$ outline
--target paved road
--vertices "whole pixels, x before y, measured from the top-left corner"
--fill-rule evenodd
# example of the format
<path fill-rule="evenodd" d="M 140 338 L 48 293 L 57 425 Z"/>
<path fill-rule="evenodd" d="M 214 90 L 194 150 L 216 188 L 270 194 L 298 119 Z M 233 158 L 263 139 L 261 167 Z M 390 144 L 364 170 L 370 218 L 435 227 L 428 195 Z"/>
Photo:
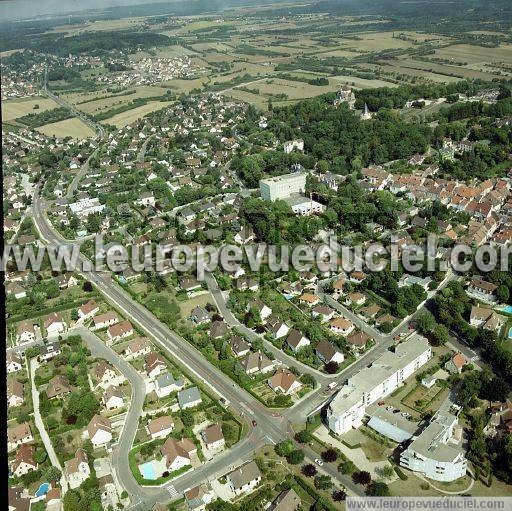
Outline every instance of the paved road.
<path fill-rule="evenodd" d="M 53 447 L 51 440 L 45 428 L 39 409 L 39 393 L 35 384 L 35 374 L 39 364 L 36 358 L 32 358 L 30 362 L 31 391 L 34 413 L 34 421 L 42 440 L 51 462 L 51 464 L 60 470 L 62 474 L 60 482 L 63 493 L 67 492 L 68 486 L 67 481 L 63 472 L 62 467 Z"/>
<path fill-rule="evenodd" d="M 150 141 L 154 136 L 155 135 L 149 135 L 151 136 L 147 137 L 141 147 L 137 156 L 137 160 L 139 163 L 143 163 L 145 159 L 146 149 L 147 151 L 147 146 Z"/>
<path fill-rule="evenodd" d="M 120 356 L 87 328 L 80 326 L 70 330 L 67 335 L 79 334 L 85 341 L 89 347 L 93 356 L 107 360 L 113 366 L 129 381 L 131 388 L 131 395 L 130 404 L 119 440 L 112 453 L 112 463 L 124 488 L 132 495 L 139 496 L 145 496 L 145 492 L 141 494 L 139 485 L 131 473 L 126 457 L 133 444 L 144 403 L 146 392 L 144 380 L 134 367 Z"/>

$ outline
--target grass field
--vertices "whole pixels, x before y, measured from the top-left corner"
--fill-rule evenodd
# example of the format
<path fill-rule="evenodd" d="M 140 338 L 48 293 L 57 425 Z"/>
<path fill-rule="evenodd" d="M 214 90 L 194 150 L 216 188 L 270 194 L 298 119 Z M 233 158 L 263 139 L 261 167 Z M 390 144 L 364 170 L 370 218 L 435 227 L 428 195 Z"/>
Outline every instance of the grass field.
<path fill-rule="evenodd" d="M 41 97 L 32 97 L 28 98 L 23 98 L 8 100 L 2 102 L 2 120 L 5 121 L 13 120 L 28 114 L 35 113 L 40 113 L 57 107 L 58 105 L 52 99 Z M 35 104 L 39 105 L 39 109 L 34 109 Z"/>
<path fill-rule="evenodd" d="M 127 91 L 131 90 L 135 90 L 136 92 L 132 94 L 120 94 L 116 96 L 100 98 L 94 101 L 89 101 L 86 103 L 78 104 L 77 108 L 88 114 L 96 114 L 104 110 L 123 105 L 136 99 L 162 95 L 166 93 L 168 89 L 162 87 L 142 86 L 140 87 L 132 88 L 128 88 Z"/>
<path fill-rule="evenodd" d="M 147 114 L 160 109 L 164 108 L 172 102 L 166 102 L 154 101 L 146 104 L 115 115 L 101 122 L 104 124 L 108 124 L 113 125 L 119 128 L 123 127 L 143 117 Z"/>
<path fill-rule="evenodd" d="M 71 118 L 65 120 L 44 125 L 35 129 L 44 134 L 50 136 L 54 136 L 63 138 L 69 136 L 78 139 L 94 137 L 95 132 L 78 118 Z"/>
<path fill-rule="evenodd" d="M 452 59 L 456 62 L 465 62 L 469 65 L 478 64 L 485 65 L 494 62 L 503 62 L 507 64 L 512 64 L 512 44 L 502 44 L 497 48 L 489 48 L 464 44 L 459 45 L 453 45 L 442 48 L 436 50 L 435 55 L 436 57 L 449 60 Z"/>

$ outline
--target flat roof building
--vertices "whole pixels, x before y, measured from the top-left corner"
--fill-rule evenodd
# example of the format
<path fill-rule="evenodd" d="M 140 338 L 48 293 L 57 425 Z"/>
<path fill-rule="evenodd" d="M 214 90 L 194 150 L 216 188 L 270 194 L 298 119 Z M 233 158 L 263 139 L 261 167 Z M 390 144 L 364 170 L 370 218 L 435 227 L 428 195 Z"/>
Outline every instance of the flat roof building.
<path fill-rule="evenodd" d="M 289 197 L 293 194 L 302 194 L 305 192 L 306 184 L 306 173 L 298 172 L 260 180 L 260 192 L 262 199 L 272 202 L 279 199 L 285 199 Z"/>
<path fill-rule="evenodd" d="M 351 429 L 360 427 L 368 406 L 391 393 L 431 358 L 431 348 L 428 342 L 424 337 L 414 334 L 410 339 L 398 345 L 393 352 L 387 351 L 380 356 L 371 366 L 364 369 L 348 380 L 347 384 L 342 387 L 331 402 L 327 411 L 327 422 L 330 430 L 339 435 L 345 433 Z"/>

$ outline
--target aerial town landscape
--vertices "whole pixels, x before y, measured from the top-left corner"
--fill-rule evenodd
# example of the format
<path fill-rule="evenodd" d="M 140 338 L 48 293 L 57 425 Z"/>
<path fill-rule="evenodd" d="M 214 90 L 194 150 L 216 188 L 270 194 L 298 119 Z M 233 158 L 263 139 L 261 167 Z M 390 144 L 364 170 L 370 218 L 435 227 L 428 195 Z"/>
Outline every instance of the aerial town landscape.
<path fill-rule="evenodd" d="M 210 3 L 205 0 L 159 2 L 99 0 L 71 13 L 45 0 L 32 12 L 29 0 L 11 0 L 0 4 L 0 35 L 4 244 L 12 250 L 3 261 L 5 299 L 6 423 L 5 490 L 11 511 L 163 511 L 345 510 L 347 498 L 357 496 L 512 497 L 512 151 L 512 10 L 509 0 L 429 2 L 323 0 Z M 314 264 L 296 264 L 299 252 L 313 256 Z M 412 265 L 417 246 L 428 263 Z M 125 259 L 111 260 L 122 247 Z M 387 266 L 376 269 L 375 255 Z M 351 256 L 342 247 L 359 247 Z"/>

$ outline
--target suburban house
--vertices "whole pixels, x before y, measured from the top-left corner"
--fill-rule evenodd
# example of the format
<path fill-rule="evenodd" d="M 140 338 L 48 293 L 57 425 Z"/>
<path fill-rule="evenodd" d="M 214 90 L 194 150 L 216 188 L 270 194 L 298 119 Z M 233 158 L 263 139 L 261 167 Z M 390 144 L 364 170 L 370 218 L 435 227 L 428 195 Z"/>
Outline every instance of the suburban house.
<path fill-rule="evenodd" d="M 271 388 L 274 392 L 288 395 L 294 393 L 300 389 L 302 385 L 297 379 L 293 373 L 287 369 L 283 368 L 279 368 L 276 372 L 272 377 L 268 379 L 268 383 Z"/>
<path fill-rule="evenodd" d="M 171 416 L 167 415 L 150 420 L 147 426 L 147 430 L 152 440 L 159 438 L 162 439 L 167 437 L 171 433 L 174 428 L 174 422 Z"/>
<path fill-rule="evenodd" d="M 215 450 L 219 449 L 225 445 L 225 441 L 221 426 L 217 424 L 213 424 L 201 431 L 201 435 L 204 442 L 206 446 L 209 450 Z"/>
<path fill-rule="evenodd" d="M 165 358 L 160 353 L 152 352 L 146 356 L 145 363 L 145 369 L 150 379 L 153 379 L 160 375 L 163 371 L 167 370 L 167 366 Z"/>
<path fill-rule="evenodd" d="M 189 277 L 185 276 L 180 279 L 180 287 L 189 294 L 199 290 L 203 288 L 200 282 L 194 277 Z"/>
<path fill-rule="evenodd" d="M 47 344 L 42 350 L 39 356 L 38 357 L 39 362 L 46 362 L 61 354 L 61 350 L 59 346 L 56 344 Z"/>
<path fill-rule="evenodd" d="M 329 324 L 330 325 L 330 329 L 333 333 L 342 335 L 343 336 L 347 336 L 353 331 L 355 327 L 351 321 L 341 317 L 337 317 L 339 318 L 332 319 Z"/>
<path fill-rule="evenodd" d="M 21 477 L 29 472 L 37 469 L 37 463 L 34 458 L 35 451 L 33 445 L 23 444 L 18 447 L 16 453 L 15 458 L 11 466 L 11 472 L 17 477 Z"/>
<path fill-rule="evenodd" d="M 233 353 L 237 358 L 244 356 L 249 353 L 250 347 L 248 343 L 244 339 L 239 336 L 233 336 L 230 341 L 230 346 Z"/>
<path fill-rule="evenodd" d="M 35 328 L 33 322 L 30 320 L 24 320 L 19 323 L 17 329 L 16 343 L 20 344 L 35 341 Z"/>
<path fill-rule="evenodd" d="M 91 472 L 88 461 L 87 453 L 82 449 L 78 449 L 72 459 L 66 461 L 64 465 L 64 472 L 67 478 L 70 488 L 73 489 L 78 488 L 85 480 L 89 478 Z"/>
<path fill-rule="evenodd" d="M 272 309 L 266 305 L 258 298 L 249 303 L 247 306 L 247 311 L 255 311 L 259 315 L 259 319 L 263 322 L 272 314 Z"/>
<path fill-rule="evenodd" d="M 290 329 L 286 323 L 282 321 L 278 316 L 272 316 L 267 323 L 266 328 L 270 332 L 274 339 L 278 339 L 283 337 L 287 335 Z"/>
<path fill-rule="evenodd" d="M 8 427 L 7 431 L 8 445 L 8 450 L 9 452 L 15 449 L 19 446 L 33 441 L 34 439 L 31 432 L 30 425 L 27 423 L 23 423 L 15 426 Z"/>
<path fill-rule="evenodd" d="M 344 361 L 344 355 L 335 348 L 332 343 L 326 340 L 321 340 L 317 345 L 315 349 L 315 353 L 318 358 L 322 363 L 327 364 L 333 362 L 340 364 Z"/>
<path fill-rule="evenodd" d="M 360 351 L 364 349 L 367 343 L 370 339 L 370 336 L 360 330 L 349 335 L 346 340 L 349 345 Z"/>
<path fill-rule="evenodd" d="M 262 478 L 261 474 L 255 461 L 251 461 L 230 472 L 227 476 L 228 483 L 231 490 L 236 496 L 246 493 L 255 489 L 258 485 Z"/>
<path fill-rule="evenodd" d="M 56 337 L 67 330 L 67 326 L 66 322 L 62 319 L 61 315 L 56 312 L 53 312 L 45 318 L 44 322 L 44 326 L 48 338 L 52 338 Z"/>
<path fill-rule="evenodd" d="M 102 329 L 113 325 L 119 322 L 121 320 L 115 311 L 109 311 L 105 313 L 98 315 L 93 318 L 93 329 L 96 330 Z"/>
<path fill-rule="evenodd" d="M 166 461 L 166 467 L 169 472 L 173 472 L 191 464 L 191 455 L 197 452 L 197 448 L 191 440 L 185 439 L 178 441 L 171 437 L 170 436 L 161 447 L 161 452 Z"/>
<path fill-rule="evenodd" d="M 310 345 L 310 340 L 305 337 L 302 333 L 295 329 L 291 329 L 286 340 L 287 345 L 295 352 L 296 352 L 305 347 Z"/>
<path fill-rule="evenodd" d="M 95 378 L 99 381 L 98 385 L 105 388 L 114 384 L 115 381 L 117 381 L 118 374 L 114 368 L 110 365 L 103 361 L 101 361 L 96 364 L 94 371 Z"/>
<path fill-rule="evenodd" d="M 7 402 L 9 408 L 20 406 L 24 403 L 24 385 L 20 382 L 14 379 L 9 379 L 7 383 Z"/>
<path fill-rule="evenodd" d="M 212 491 L 205 484 L 201 484 L 190 489 L 184 492 L 184 494 L 188 509 L 191 511 L 204 511 L 207 505 L 213 501 L 214 496 Z"/>
<path fill-rule="evenodd" d="M 7 373 L 11 373 L 16 372 L 22 369 L 22 361 L 21 357 L 18 353 L 10 351 L 6 355 L 6 365 Z"/>
<path fill-rule="evenodd" d="M 211 321 L 211 320 L 210 316 L 208 312 L 204 307 L 200 306 L 197 306 L 192 309 L 190 317 L 191 321 L 192 321 L 197 325 L 199 325 L 207 323 Z"/>
<path fill-rule="evenodd" d="M 274 369 L 276 363 L 269 359 L 265 354 L 258 351 L 249 354 L 242 362 L 246 374 L 250 375 L 259 372 L 264 373 Z"/>
<path fill-rule="evenodd" d="M 125 347 L 124 352 L 125 357 L 129 360 L 143 356 L 148 355 L 151 351 L 151 346 L 148 339 L 145 337 L 138 337 L 133 340 Z"/>
<path fill-rule="evenodd" d="M 215 321 L 211 324 L 209 334 L 210 338 L 214 339 L 218 339 L 224 337 L 228 332 L 228 328 L 227 324 L 223 321 Z"/>
<path fill-rule="evenodd" d="M 289 489 L 284 491 L 274 500 L 269 508 L 269 511 L 296 511 L 300 508 L 302 503 L 300 498 L 292 487 Z"/>
<path fill-rule="evenodd" d="M 134 334 L 133 328 L 131 324 L 128 320 L 124 320 L 123 322 L 115 324 L 109 327 L 107 331 L 107 334 L 110 341 L 112 343 L 119 341 Z"/>
<path fill-rule="evenodd" d="M 320 298 L 315 294 L 309 293 L 305 293 L 300 296 L 299 301 L 302 304 L 312 307 L 312 306 L 316 306 L 320 302 Z"/>
<path fill-rule="evenodd" d="M 451 359 L 447 361 L 444 367 L 451 374 L 460 374 L 463 368 L 468 362 L 466 358 L 463 354 L 459 352 L 454 355 Z"/>
<path fill-rule="evenodd" d="M 498 286 L 492 283 L 485 281 L 480 278 L 473 278 L 468 285 L 467 291 L 474 296 L 483 301 L 492 302 L 496 302 L 496 291 Z"/>
<path fill-rule="evenodd" d="M 184 382 L 182 378 L 176 380 L 171 373 L 165 372 L 156 378 L 155 383 L 155 392 L 159 398 L 165 397 L 169 395 L 174 392 L 178 391 L 184 388 Z"/>
<path fill-rule="evenodd" d="M 66 395 L 70 393 L 72 389 L 67 378 L 62 375 L 55 375 L 49 382 L 46 391 L 47 396 L 49 399 L 58 398 L 62 398 Z"/>
<path fill-rule="evenodd" d="M 86 303 L 80 307 L 78 308 L 78 312 L 79 318 L 84 320 L 90 318 L 99 312 L 99 307 L 94 300 L 91 300 Z"/>
<path fill-rule="evenodd" d="M 348 294 L 346 302 L 349 304 L 359 306 L 364 304 L 366 300 L 366 296 L 362 293 L 358 292 L 356 292 Z"/>
<path fill-rule="evenodd" d="M 233 239 L 234 239 L 235 243 L 240 244 L 246 244 L 251 242 L 255 240 L 255 233 L 250 227 L 244 226 L 240 228 L 239 232 L 236 233 Z"/>
<path fill-rule="evenodd" d="M 115 409 L 122 408 L 124 404 L 124 400 L 123 395 L 119 388 L 113 386 L 109 386 L 105 391 L 102 397 L 102 402 L 106 409 L 110 411 Z"/>
<path fill-rule="evenodd" d="M 190 387 L 190 388 L 179 391 L 177 395 L 179 405 L 181 410 L 185 409 L 190 408 L 197 406 L 202 403 L 201 396 L 198 387 Z"/>
<path fill-rule="evenodd" d="M 329 307 L 324 305 L 318 305 L 312 309 L 311 313 L 313 318 L 319 318 L 321 322 L 331 320 L 334 315 L 335 311 Z"/>
<path fill-rule="evenodd" d="M 476 306 L 472 306 L 470 316 L 470 324 L 478 328 L 482 327 L 483 329 L 495 331 L 500 329 L 506 321 L 504 317 L 499 315 L 491 309 L 483 307 Z"/>
<path fill-rule="evenodd" d="M 99 415 L 95 415 L 91 420 L 87 427 L 89 437 L 95 449 L 110 442 L 113 438 L 112 433 L 112 427 L 110 421 L 106 418 Z"/>

